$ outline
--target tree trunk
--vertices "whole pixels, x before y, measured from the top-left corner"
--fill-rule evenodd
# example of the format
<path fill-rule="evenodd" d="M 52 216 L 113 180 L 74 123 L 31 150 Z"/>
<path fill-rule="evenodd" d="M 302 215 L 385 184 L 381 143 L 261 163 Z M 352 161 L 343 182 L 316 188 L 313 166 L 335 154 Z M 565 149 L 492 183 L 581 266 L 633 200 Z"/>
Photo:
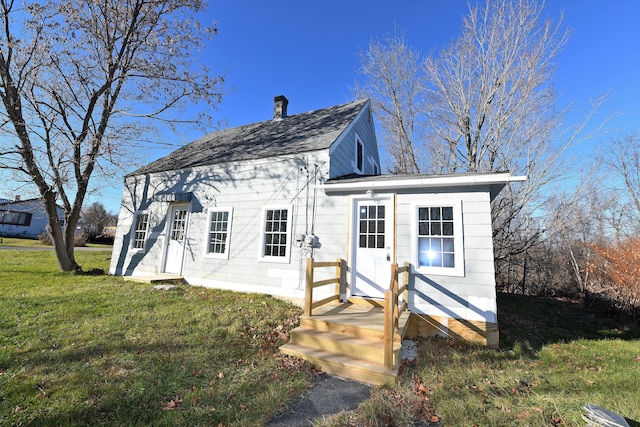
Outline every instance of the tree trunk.
<path fill-rule="evenodd" d="M 74 221 L 67 221 L 63 230 L 59 221 L 56 202 L 55 193 L 48 192 L 42 195 L 47 213 L 48 221 L 47 229 L 50 235 L 60 270 L 66 272 L 78 271 L 82 268 L 76 263 L 74 255 L 75 229 L 76 225 Z"/>

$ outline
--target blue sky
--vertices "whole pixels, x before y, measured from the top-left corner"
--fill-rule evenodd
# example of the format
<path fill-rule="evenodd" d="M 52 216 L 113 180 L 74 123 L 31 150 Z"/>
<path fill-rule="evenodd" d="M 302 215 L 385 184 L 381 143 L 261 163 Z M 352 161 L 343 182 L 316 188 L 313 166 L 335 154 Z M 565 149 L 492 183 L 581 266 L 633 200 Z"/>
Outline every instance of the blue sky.
<path fill-rule="evenodd" d="M 289 115 L 347 102 L 351 99 L 350 90 L 358 76 L 359 52 L 365 50 L 372 39 L 380 40 L 394 31 L 394 26 L 405 33 L 407 42 L 424 54 L 436 53 L 459 34 L 463 15 L 468 11 L 467 2 L 462 0 L 406 0 L 395 2 L 372 0 L 324 0 L 320 2 L 310 2 L 287 0 L 264 1 L 254 0 L 210 0 L 206 20 L 217 21 L 218 34 L 210 42 L 202 59 L 214 72 L 226 74 L 226 92 L 215 118 L 230 127 L 270 119 L 273 111 L 273 96 L 284 94 L 289 100 Z M 546 14 L 555 18 L 564 10 L 564 24 L 572 33 L 565 50 L 558 59 L 556 87 L 563 103 L 572 103 L 573 116 L 576 120 L 589 109 L 589 100 L 610 91 L 607 103 L 602 107 L 596 121 L 614 113 L 619 115 L 608 122 L 608 127 L 618 130 L 640 129 L 640 26 L 637 21 L 640 16 L 640 0 L 612 0 L 607 2 L 592 0 L 548 0 L 545 7 Z M 100 199 L 110 211 L 117 212 L 122 187 L 105 191 Z M 173 144 L 182 144 L 201 136 L 194 133 L 170 136 Z M 580 148 L 585 155 L 594 150 L 598 142 L 594 140 Z M 149 160 L 153 160 L 169 151 L 152 151 Z"/>
<path fill-rule="evenodd" d="M 218 114 L 218 119 L 225 119 L 233 126 L 271 118 L 273 96 L 283 94 L 288 97 L 290 113 L 303 112 L 347 101 L 359 67 L 358 53 L 366 49 L 370 39 L 381 39 L 396 28 L 406 32 L 407 41 L 424 54 L 436 53 L 460 33 L 462 16 L 468 11 L 466 0 L 413 0 L 397 2 L 390 8 L 388 1 L 343 1 L 328 0 L 323 2 L 223 0 L 213 0 L 209 7 L 212 18 L 218 22 L 219 35 L 212 40 L 206 61 L 213 69 L 227 74 L 228 91 Z M 546 13 L 553 18 L 564 10 L 564 24 L 572 33 L 568 45 L 558 61 L 557 88 L 564 96 L 563 100 L 581 104 L 605 92 L 612 92 L 607 106 L 632 113 L 640 96 L 640 25 L 636 22 L 640 16 L 640 2 L 633 0 L 603 2 L 591 0 L 554 0 L 546 2 Z"/>

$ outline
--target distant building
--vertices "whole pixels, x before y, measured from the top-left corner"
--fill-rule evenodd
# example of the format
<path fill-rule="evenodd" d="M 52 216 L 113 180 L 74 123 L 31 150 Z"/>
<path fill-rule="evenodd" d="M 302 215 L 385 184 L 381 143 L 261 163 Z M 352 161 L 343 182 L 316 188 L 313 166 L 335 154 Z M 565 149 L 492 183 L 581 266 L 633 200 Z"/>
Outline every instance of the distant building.
<path fill-rule="evenodd" d="M 114 238 L 116 233 L 116 225 L 108 225 L 104 227 L 101 234 L 103 237 L 110 238 Z"/>
<path fill-rule="evenodd" d="M 5 199 L 0 199 L 0 236 L 5 237 L 16 237 L 37 239 L 39 235 L 46 232 L 47 220 L 44 203 L 41 199 L 35 199 L 21 200 L 19 196 L 13 201 Z M 64 212 L 62 208 L 58 206 L 57 211 L 60 223 L 64 224 Z"/>

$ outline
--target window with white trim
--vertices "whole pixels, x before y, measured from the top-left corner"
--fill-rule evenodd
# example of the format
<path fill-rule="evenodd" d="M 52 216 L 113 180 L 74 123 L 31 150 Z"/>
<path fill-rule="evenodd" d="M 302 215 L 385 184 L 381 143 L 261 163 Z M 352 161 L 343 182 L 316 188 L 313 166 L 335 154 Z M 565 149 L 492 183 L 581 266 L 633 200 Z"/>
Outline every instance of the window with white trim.
<path fill-rule="evenodd" d="M 263 226 L 261 242 L 261 259 L 266 261 L 283 262 L 289 262 L 291 237 L 291 230 L 292 208 L 289 204 L 289 206 L 281 206 L 265 207 L 263 211 Z"/>
<path fill-rule="evenodd" d="M 456 201 L 448 203 L 428 204 L 420 204 L 415 206 L 415 238 L 414 263 L 417 271 L 421 273 L 458 276 L 464 276 L 464 262 L 462 228 L 461 201 Z"/>
<path fill-rule="evenodd" d="M 230 234 L 231 230 L 232 209 L 220 209 L 216 208 L 209 211 L 208 231 L 207 235 L 206 252 L 207 257 L 215 258 L 228 259 Z"/>
<path fill-rule="evenodd" d="M 149 213 L 140 213 L 136 215 L 135 223 L 134 236 L 132 244 L 132 249 L 144 249 L 148 228 Z"/>

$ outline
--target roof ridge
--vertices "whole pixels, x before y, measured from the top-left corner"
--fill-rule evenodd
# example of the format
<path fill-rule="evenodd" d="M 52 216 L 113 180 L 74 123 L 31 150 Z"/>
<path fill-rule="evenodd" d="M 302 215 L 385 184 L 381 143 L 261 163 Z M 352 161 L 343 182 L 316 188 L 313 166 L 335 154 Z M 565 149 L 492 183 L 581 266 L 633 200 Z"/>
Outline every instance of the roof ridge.
<path fill-rule="evenodd" d="M 273 118 L 251 123 L 242 124 L 236 126 L 212 131 L 191 142 L 194 142 L 211 134 L 217 133 L 244 127 L 258 125 L 275 122 L 285 121 L 285 120 L 309 114 L 316 114 L 326 110 L 334 109 L 338 109 L 342 107 L 345 107 L 351 104 L 355 104 L 360 103 L 364 104 L 370 100 L 363 98 L 361 98 L 356 100 L 336 105 L 307 111 L 288 115 L 282 118 L 275 120 Z"/>
<path fill-rule="evenodd" d="M 241 124 L 236 126 L 220 129 L 209 132 L 205 134 L 193 141 L 187 143 L 187 145 L 191 143 L 199 140 L 209 135 L 244 127 L 260 125 L 268 123 L 285 121 L 287 119 L 296 118 L 300 116 L 307 115 L 316 114 L 326 110 L 334 109 L 338 109 L 342 107 L 345 107 L 351 104 L 355 104 L 360 103 L 364 104 L 369 100 L 364 98 L 360 98 L 360 99 L 336 105 L 307 111 L 288 115 L 280 119 L 274 120 L 273 118 L 250 123 Z"/>

